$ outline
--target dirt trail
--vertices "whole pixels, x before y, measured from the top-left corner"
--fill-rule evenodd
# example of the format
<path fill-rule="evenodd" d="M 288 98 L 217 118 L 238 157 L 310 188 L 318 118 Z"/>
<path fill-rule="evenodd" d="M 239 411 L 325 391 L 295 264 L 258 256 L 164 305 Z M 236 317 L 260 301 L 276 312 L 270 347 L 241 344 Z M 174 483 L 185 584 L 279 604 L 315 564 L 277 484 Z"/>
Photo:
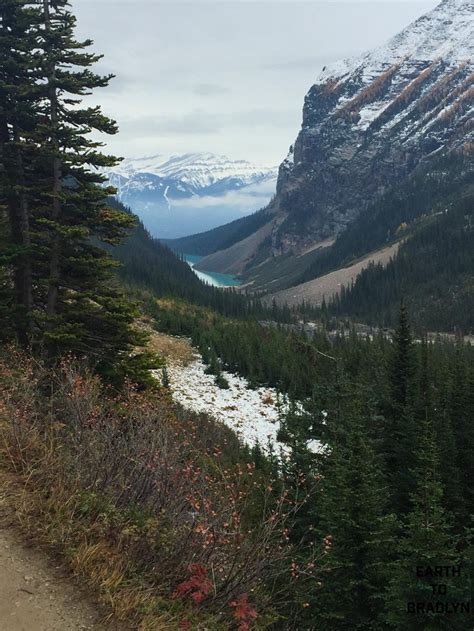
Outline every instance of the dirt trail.
<path fill-rule="evenodd" d="M 0 486 L 0 631 L 77 631 L 81 630 L 104 631 L 119 631 L 119 627 L 101 624 L 100 620 L 103 615 L 92 603 L 81 589 L 75 585 L 64 567 L 58 566 L 42 552 L 26 546 L 11 525 L 11 518 Z"/>
<path fill-rule="evenodd" d="M 42 554 L 19 543 L 10 531 L 0 528 L 0 631 L 62 631 L 91 630 L 98 631 L 106 628 L 99 623 L 99 613 L 92 605 L 86 602 L 84 596 L 70 581 L 69 577 L 45 558 Z"/>

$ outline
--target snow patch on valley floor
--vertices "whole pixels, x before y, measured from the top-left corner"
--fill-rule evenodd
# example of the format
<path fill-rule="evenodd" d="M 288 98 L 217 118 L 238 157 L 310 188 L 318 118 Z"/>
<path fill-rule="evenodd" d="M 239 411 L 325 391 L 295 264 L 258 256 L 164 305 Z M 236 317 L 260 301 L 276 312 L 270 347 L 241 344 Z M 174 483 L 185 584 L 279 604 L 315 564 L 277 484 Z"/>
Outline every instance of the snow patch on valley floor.
<path fill-rule="evenodd" d="M 232 373 L 223 371 L 222 375 L 229 385 L 228 389 L 219 388 L 215 382 L 215 375 L 206 374 L 206 366 L 197 350 L 192 347 L 191 340 L 155 331 L 145 324 L 144 328 L 149 332 L 153 350 L 166 359 L 168 380 L 173 399 L 185 409 L 197 413 L 204 413 L 227 426 L 234 431 L 241 441 L 251 447 L 258 443 L 263 450 L 268 452 L 270 445 L 276 455 L 283 457 L 289 453 L 289 448 L 277 440 L 281 417 L 289 411 L 290 407 L 287 398 L 273 388 L 267 387 L 252 389 L 246 379 Z M 307 446 L 310 451 L 321 452 L 323 446 L 317 440 L 308 439 Z M 303 404 L 297 404 L 294 412 L 304 413 Z M 158 370 L 154 372 L 156 378 L 161 381 L 162 371 Z"/>
<path fill-rule="evenodd" d="M 231 373 L 222 372 L 229 385 L 228 389 L 219 388 L 215 383 L 214 376 L 205 373 L 206 367 L 200 358 L 186 365 L 168 365 L 168 375 L 174 399 L 185 408 L 198 413 L 206 413 L 233 429 L 242 441 L 251 446 L 258 442 L 263 449 L 268 448 L 269 443 L 273 444 L 278 453 L 283 446 L 277 439 L 280 413 L 279 408 L 283 405 L 277 391 L 271 388 L 251 389 L 245 379 Z"/>

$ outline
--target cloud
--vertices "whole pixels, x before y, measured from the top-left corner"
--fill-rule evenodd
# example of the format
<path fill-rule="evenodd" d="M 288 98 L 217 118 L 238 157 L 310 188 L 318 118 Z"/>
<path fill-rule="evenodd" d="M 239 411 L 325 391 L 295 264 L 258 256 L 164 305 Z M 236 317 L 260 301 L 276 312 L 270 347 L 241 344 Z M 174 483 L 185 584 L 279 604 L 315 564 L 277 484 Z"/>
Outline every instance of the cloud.
<path fill-rule="evenodd" d="M 227 94 L 231 91 L 228 88 L 222 85 L 210 83 L 201 83 L 193 86 L 193 91 L 195 95 L 202 96 L 215 96 Z"/>
<path fill-rule="evenodd" d="M 228 191 L 224 195 L 216 196 L 206 196 L 194 197 L 182 200 L 173 200 L 173 207 L 200 209 L 209 209 L 214 208 L 220 211 L 225 208 L 229 210 L 237 210 L 243 214 L 247 214 L 266 206 L 276 191 L 276 178 L 251 185 L 239 190 Z"/>
<path fill-rule="evenodd" d="M 121 131 L 139 137 L 185 135 L 201 135 L 216 134 L 222 131 L 243 128 L 263 128 L 274 127 L 278 128 L 294 118 L 294 112 L 290 110 L 255 109 L 233 112 L 212 112 L 196 109 L 191 112 L 177 115 L 169 115 L 143 116 L 136 118 L 123 118 L 119 120 Z"/>
<path fill-rule="evenodd" d="M 196 110 L 189 113 L 178 115 L 164 115 L 158 114 L 154 116 L 149 115 L 138 118 L 130 119 L 121 119 L 120 124 L 122 131 L 144 137 L 171 135 L 204 135 L 217 133 L 220 127 L 212 117 Z"/>
<path fill-rule="evenodd" d="M 186 5 L 177 0 L 71 0 L 78 19 L 78 39 L 92 38 L 95 43 L 93 49 L 106 56 L 98 65 L 98 72 L 111 72 L 117 75 L 108 89 L 96 91 L 86 104 L 102 103 L 105 112 L 118 121 L 121 134 L 105 139 L 110 150 L 122 155 L 139 155 L 160 152 L 209 151 L 266 163 L 279 162 L 298 133 L 304 96 L 324 65 L 332 61 L 379 45 L 439 1 L 383 1 L 331 0 L 249 0 L 188 0 Z"/>

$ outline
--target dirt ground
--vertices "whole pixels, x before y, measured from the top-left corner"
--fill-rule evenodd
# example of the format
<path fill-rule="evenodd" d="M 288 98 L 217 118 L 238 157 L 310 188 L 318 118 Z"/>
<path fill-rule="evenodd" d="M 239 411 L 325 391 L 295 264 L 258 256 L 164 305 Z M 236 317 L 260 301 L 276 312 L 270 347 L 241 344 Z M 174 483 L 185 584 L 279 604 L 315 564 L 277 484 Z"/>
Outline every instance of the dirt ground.
<path fill-rule="evenodd" d="M 101 620 L 105 614 L 92 601 L 84 591 L 74 583 L 66 568 L 53 561 L 43 552 L 28 546 L 15 529 L 5 501 L 2 476 L 0 474 L 0 631 L 77 631 L 81 630 L 102 631 L 124 631 L 124 627 L 113 624 L 104 625 Z"/>

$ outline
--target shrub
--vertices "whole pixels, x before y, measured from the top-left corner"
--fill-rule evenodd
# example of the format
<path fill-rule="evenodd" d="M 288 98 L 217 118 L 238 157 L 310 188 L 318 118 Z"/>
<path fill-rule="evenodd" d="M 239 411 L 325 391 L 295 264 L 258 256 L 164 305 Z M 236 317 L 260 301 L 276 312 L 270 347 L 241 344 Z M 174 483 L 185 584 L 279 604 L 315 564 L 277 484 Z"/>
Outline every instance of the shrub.
<path fill-rule="evenodd" d="M 288 506 L 284 495 L 273 500 L 260 489 L 266 488 L 252 464 L 241 456 L 235 465 L 236 443 L 227 449 L 229 430 L 212 424 L 213 441 L 209 443 L 209 418 L 205 432 L 201 432 L 203 419 L 176 409 L 162 392 L 138 392 L 131 387 L 118 394 L 105 389 L 100 379 L 79 363 L 65 358 L 52 374 L 31 359 L 12 350 L 0 360 L 0 448 L 4 463 L 24 480 L 26 490 L 34 499 L 17 507 L 23 523 L 40 540 L 68 555 L 73 570 L 98 588 L 120 618 L 131 618 L 147 629 L 159 619 L 164 628 L 185 628 L 190 620 L 204 620 L 210 628 L 228 628 L 235 624 L 235 603 L 239 603 L 240 629 L 250 628 L 254 609 L 261 620 L 275 619 L 275 610 L 266 586 L 289 565 L 290 548 L 286 542 Z M 251 594 L 252 604 L 243 605 L 245 594 Z"/>

